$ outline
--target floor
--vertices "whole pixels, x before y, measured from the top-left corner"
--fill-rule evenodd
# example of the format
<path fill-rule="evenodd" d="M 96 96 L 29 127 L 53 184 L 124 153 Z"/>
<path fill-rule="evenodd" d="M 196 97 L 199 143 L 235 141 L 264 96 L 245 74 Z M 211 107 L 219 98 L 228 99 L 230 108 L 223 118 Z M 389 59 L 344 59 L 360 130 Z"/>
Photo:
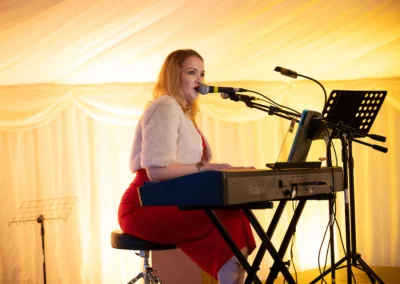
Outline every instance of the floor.
<path fill-rule="evenodd" d="M 386 284 L 400 284 L 400 267 L 370 267 L 380 279 Z M 314 270 L 305 271 L 298 273 L 297 277 L 297 283 L 309 283 L 315 279 L 320 274 L 318 269 L 312 269 Z M 356 281 L 353 280 L 352 283 L 372 283 L 366 273 L 358 269 L 353 267 L 352 270 Z M 347 278 L 347 268 L 343 268 L 336 271 L 336 284 L 348 283 Z M 332 284 L 331 274 L 328 274 L 325 278 L 326 283 Z M 274 283 L 284 283 L 283 276 L 278 277 Z M 317 282 L 321 284 L 321 281 Z"/>

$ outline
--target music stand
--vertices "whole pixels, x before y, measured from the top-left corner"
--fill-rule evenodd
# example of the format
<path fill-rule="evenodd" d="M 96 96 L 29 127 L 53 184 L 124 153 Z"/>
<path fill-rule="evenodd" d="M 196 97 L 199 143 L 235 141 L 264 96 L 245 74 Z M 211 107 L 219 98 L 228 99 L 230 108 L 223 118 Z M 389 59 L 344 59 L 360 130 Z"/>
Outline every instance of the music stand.
<path fill-rule="evenodd" d="M 339 261 L 335 265 L 334 258 L 331 267 L 311 282 L 309 283 L 316 283 L 332 270 L 332 277 L 337 266 L 340 269 L 339 265 L 346 261 L 348 283 L 352 283 L 352 266 L 363 270 L 368 276 L 372 282 L 384 283 L 361 257 L 361 254 L 357 253 L 356 244 L 355 198 L 354 175 L 354 160 L 352 154 L 352 141 L 365 145 L 386 153 L 388 149 L 381 146 L 375 145 L 354 139 L 367 136 L 378 141 L 385 142 L 386 138 L 378 135 L 368 134 L 386 96 L 387 91 L 361 91 L 333 90 L 323 111 L 322 116 L 325 126 L 332 130 L 330 139 L 337 138 L 341 139 L 342 149 L 342 153 L 345 208 L 346 242 L 346 255 Z"/>
<path fill-rule="evenodd" d="M 371 128 L 376 116 L 380 109 L 388 91 L 355 91 L 333 90 L 331 93 L 327 103 L 324 108 L 322 114 L 323 119 L 332 124 L 337 124 L 341 121 L 345 125 L 349 126 L 359 131 L 353 133 L 353 138 L 365 137 Z M 332 138 L 339 138 L 339 132 L 336 132 Z"/>
<path fill-rule="evenodd" d="M 8 223 L 9 225 L 16 224 L 24 223 L 37 222 L 41 224 L 41 237 L 42 241 L 43 263 L 43 274 L 44 284 L 46 284 L 46 273 L 45 254 L 44 231 L 44 220 L 62 220 L 66 221 L 68 217 L 70 211 L 76 199 L 76 196 L 70 196 L 61 198 L 37 200 L 24 201 L 21 205 L 17 212 L 12 221 Z"/>

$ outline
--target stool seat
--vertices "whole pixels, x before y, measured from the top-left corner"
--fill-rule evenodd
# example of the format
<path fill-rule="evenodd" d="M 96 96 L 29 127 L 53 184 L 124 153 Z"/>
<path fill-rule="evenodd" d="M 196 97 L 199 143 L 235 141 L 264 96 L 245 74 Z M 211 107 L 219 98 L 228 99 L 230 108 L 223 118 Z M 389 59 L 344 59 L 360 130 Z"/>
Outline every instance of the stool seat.
<path fill-rule="evenodd" d="M 163 244 L 147 241 L 137 237 L 123 233 L 121 230 L 114 230 L 111 234 L 111 246 L 116 249 L 137 250 L 142 250 L 146 251 L 157 250 L 164 250 L 177 249 L 176 245 L 170 244 Z"/>

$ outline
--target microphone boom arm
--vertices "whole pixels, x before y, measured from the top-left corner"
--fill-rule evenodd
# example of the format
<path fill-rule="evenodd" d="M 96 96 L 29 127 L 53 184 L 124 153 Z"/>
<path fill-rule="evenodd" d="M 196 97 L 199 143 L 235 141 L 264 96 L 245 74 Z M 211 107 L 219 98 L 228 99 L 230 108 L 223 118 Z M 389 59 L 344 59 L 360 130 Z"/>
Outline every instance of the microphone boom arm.
<path fill-rule="evenodd" d="M 269 115 L 275 115 L 292 121 L 293 117 L 300 117 L 300 115 L 296 113 L 280 109 L 279 107 L 262 105 L 263 104 L 256 103 L 249 101 L 248 102 L 244 102 L 246 106 L 250 108 L 254 108 L 265 112 L 268 112 Z M 297 120 L 296 118 L 296 122 L 299 122 L 298 118 Z"/>
<path fill-rule="evenodd" d="M 362 131 L 360 131 L 348 125 L 346 125 L 341 121 L 340 121 L 336 124 L 330 123 L 325 121 L 320 118 L 315 120 L 315 121 L 321 125 L 317 127 L 323 127 L 332 129 L 332 131 L 340 134 L 341 135 L 346 134 L 347 139 L 363 145 L 368 146 L 376 150 L 381 152 L 386 153 L 388 152 L 388 148 L 374 144 L 368 143 L 354 138 L 353 135 L 356 134 L 361 136 L 365 136 L 377 141 L 384 142 L 386 141 L 386 137 L 374 134 L 369 134 Z"/>
<path fill-rule="evenodd" d="M 359 139 L 350 138 L 348 137 L 347 139 L 360 144 L 371 147 L 372 148 L 375 150 L 385 153 L 389 152 L 388 151 L 388 148 L 374 144 L 373 144 L 358 140 Z"/>
<path fill-rule="evenodd" d="M 320 85 L 323 90 L 324 94 L 324 106 L 323 110 L 327 104 L 327 94 L 325 89 L 321 83 L 314 79 L 310 77 L 304 75 L 298 74 L 297 75 L 297 76 L 305 78 L 317 83 L 319 85 Z"/>
<path fill-rule="evenodd" d="M 287 76 L 292 78 L 297 79 L 298 76 L 308 79 L 316 83 L 321 86 L 322 90 L 323 89 L 325 101 L 323 109 L 324 109 L 327 104 L 327 96 L 326 91 L 322 84 L 316 80 L 312 78 L 298 73 L 289 69 L 283 68 L 279 66 L 275 67 L 274 71 L 279 72 L 280 72 L 281 75 Z"/>

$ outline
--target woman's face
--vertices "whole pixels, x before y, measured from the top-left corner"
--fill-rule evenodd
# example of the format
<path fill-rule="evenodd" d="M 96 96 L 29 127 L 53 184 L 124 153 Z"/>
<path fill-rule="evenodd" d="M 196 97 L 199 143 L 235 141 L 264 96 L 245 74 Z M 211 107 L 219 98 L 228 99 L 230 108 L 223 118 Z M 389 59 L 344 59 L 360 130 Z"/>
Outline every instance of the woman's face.
<path fill-rule="evenodd" d="M 191 101 L 197 98 L 198 94 L 197 89 L 202 82 L 205 74 L 204 67 L 204 63 L 201 59 L 196 56 L 190 56 L 184 60 L 181 66 L 180 73 L 180 84 L 184 94 L 187 101 Z"/>

